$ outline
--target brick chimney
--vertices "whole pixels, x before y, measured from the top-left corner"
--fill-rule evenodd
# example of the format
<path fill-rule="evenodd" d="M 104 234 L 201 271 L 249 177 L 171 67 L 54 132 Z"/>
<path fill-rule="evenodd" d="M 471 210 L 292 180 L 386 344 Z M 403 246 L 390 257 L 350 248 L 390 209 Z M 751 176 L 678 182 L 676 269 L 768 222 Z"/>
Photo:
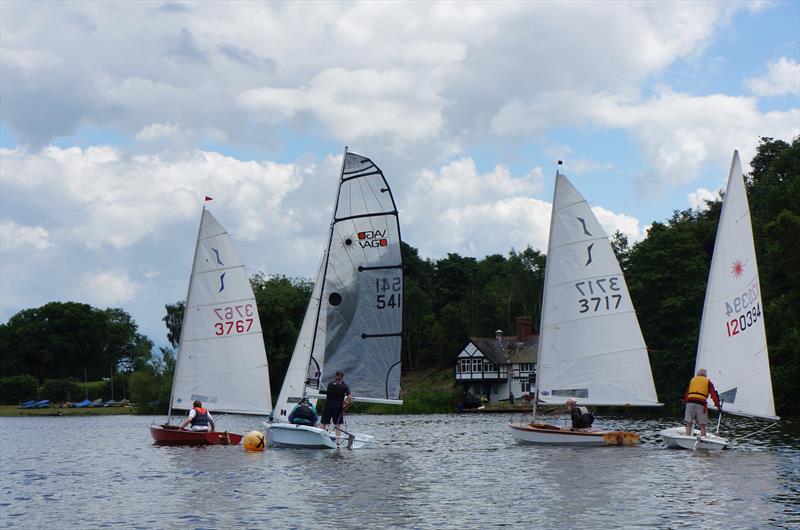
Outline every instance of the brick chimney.
<path fill-rule="evenodd" d="M 532 318 L 525 316 L 521 316 L 516 318 L 517 336 L 517 340 L 521 341 L 532 335 Z"/>

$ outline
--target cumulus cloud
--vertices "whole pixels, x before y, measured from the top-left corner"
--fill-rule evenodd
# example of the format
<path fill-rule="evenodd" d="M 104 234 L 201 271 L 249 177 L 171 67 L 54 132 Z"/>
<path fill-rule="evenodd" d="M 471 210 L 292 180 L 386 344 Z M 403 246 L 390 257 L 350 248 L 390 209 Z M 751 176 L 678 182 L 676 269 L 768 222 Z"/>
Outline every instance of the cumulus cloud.
<path fill-rule="evenodd" d="M 747 159 L 755 153 L 758 137 L 753 131 L 779 138 L 791 138 L 798 133 L 797 125 L 800 121 L 800 108 L 762 113 L 757 109 L 757 101 L 751 98 L 718 94 L 699 96 L 675 92 L 662 85 L 651 99 L 640 101 L 607 94 L 588 94 L 569 91 L 545 94 L 526 103 L 512 102 L 500 110 L 493 121 L 492 130 L 497 134 L 536 134 L 543 126 L 539 118 L 544 108 L 557 108 L 565 110 L 557 114 L 551 114 L 545 127 L 583 126 L 589 124 L 597 127 L 626 130 L 640 147 L 653 173 L 639 176 L 639 187 L 653 191 L 692 181 L 702 165 L 710 161 L 721 166 L 737 147 Z"/>
<path fill-rule="evenodd" d="M 175 138 L 180 136 L 180 129 L 179 124 L 165 123 L 154 123 L 145 127 L 135 135 L 135 139 L 139 141 L 155 141 L 163 139 Z"/>
<path fill-rule="evenodd" d="M 795 60 L 785 57 L 781 58 L 769 64 L 767 74 L 762 77 L 746 79 L 745 85 L 756 95 L 764 97 L 786 95 L 794 95 L 800 98 L 800 64 Z"/>
<path fill-rule="evenodd" d="M 621 213 L 616 213 L 599 206 L 593 206 L 592 210 L 609 238 L 618 230 L 628 237 L 631 243 L 643 240 L 646 234 L 644 229 L 640 228 L 640 221 L 632 216 Z"/>
<path fill-rule="evenodd" d="M 297 113 L 305 111 L 312 113 L 340 140 L 347 142 L 374 137 L 388 137 L 401 144 L 418 142 L 436 137 L 442 126 L 442 111 L 445 101 L 427 83 L 400 69 L 381 70 L 365 69 L 351 71 L 340 68 L 332 68 L 324 71 L 312 79 L 308 87 L 297 89 L 287 89 L 264 87 L 243 92 L 240 97 L 240 104 L 262 119 L 272 122 L 294 117 Z"/>
<path fill-rule="evenodd" d="M 214 152 L 196 150 L 180 153 L 145 154 L 130 156 L 115 147 L 63 148 L 52 146 L 38 152 L 31 152 L 21 148 L 1 151 L 3 183 L 34 203 L 49 202 L 55 205 L 67 205 L 74 211 L 67 213 L 73 239 L 88 248 L 108 246 L 118 249 L 130 247 L 146 237 L 159 236 L 170 225 L 197 215 L 198 198 L 207 195 L 214 196 L 232 212 L 231 228 L 248 240 L 261 237 L 267 225 L 288 230 L 293 222 L 279 213 L 282 199 L 301 183 L 304 169 L 293 165 L 270 162 L 243 161 Z"/>
<path fill-rule="evenodd" d="M 692 209 L 700 210 L 704 210 L 708 209 L 708 202 L 712 202 L 719 199 L 721 189 L 713 191 L 703 188 L 699 188 L 687 196 L 687 201 Z"/>
<path fill-rule="evenodd" d="M 126 270 L 117 269 L 112 271 L 101 271 L 88 273 L 84 278 L 81 287 L 81 292 L 84 298 L 92 304 L 100 307 L 116 305 L 131 301 L 135 296 L 139 287 L 136 282 L 131 281 Z"/>
<path fill-rule="evenodd" d="M 12 221 L 0 222 L 0 243 L 5 251 L 27 247 L 37 250 L 43 250 L 53 246 L 49 239 L 49 232 L 41 226 L 22 226 Z"/>
<path fill-rule="evenodd" d="M 640 82 L 660 72 L 680 58 L 695 55 L 742 5 L 707 3 L 683 4 L 679 10 L 668 4 L 473 3 L 468 6 L 446 3 L 405 3 L 388 6 L 365 3 L 318 4 L 311 10 L 306 4 L 244 3 L 154 4 L 6 4 L 0 17 L 5 85 L 2 114 L 20 141 L 36 146 L 85 124 L 108 126 L 133 133 L 155 123 L 180 123 L 185 132 L 216 127 L 231 139 L 262 141 L 273 134 L 271 126 L 285 120 L 308 126 L 303 116 L 310 114 L 339 142 L 371 138 L 401 149 L 413 144 L 431 145 L 432 149 L 484 135 L 487 122 L 494 115 L 493 132 L 505 134 L 520 127 L 508 116 L 516 107 L 530 108 L 529 96 L 570 90 L 635 95 Z M 545 112 L 527 127 L 548 125 L 558 109 L 539 107 Z M 255 115 L 261 120 L 260 127 L 241 127 Z"/>

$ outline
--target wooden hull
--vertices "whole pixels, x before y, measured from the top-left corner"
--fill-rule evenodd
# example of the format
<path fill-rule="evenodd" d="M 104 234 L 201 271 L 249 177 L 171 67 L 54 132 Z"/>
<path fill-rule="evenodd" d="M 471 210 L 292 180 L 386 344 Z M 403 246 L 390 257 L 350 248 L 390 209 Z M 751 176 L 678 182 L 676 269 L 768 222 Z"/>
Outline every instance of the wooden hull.
<path fill-rule="evenodd" d="M 509 423 L 512 435 L 517 443 L 524 444 L 560 445 L 595 447 L 631 445 L 639 444 L 639 436 L 633 432 L 621 431 L 575 430 L 542 423 Z"/>
<path fill-rule="evenodd" d="M 720 450 L 728 446 L 728 440 L 713 434 L 707 433 L 706 437 L 700 437 L 700 431 L 696 429 L 693 430 L 693 434 L 688 437 L 685 433 L 685 427 L 682 426 L 665 429 L 660 432 L 667 448 L 679 448 L 691 450 L 706 450 L 713 451 Z"/>
<path fill-rule="evenodd" d="M 337 442 L 335 431 L 330 432 L 316 427 L 283 423 L 265 423 L 270 446 L 278 447 L 320 449 L 337 449 Z M 369 435 L 354 433 L 350 436 L 342 432 L 339 439 L 339 447 L 343 448 L 356 449 L 371 447 L 375 442 L 375 438 Z"/>
<path fill-rule="evenodd" d="M 151 435 L 155 443 L 159 445 L 240 445 L 243 435 L 228 432 L 210 431 L 192 431 L 180 429 L 176 426 L 172 425 L 151 425 L 150 428 Z"/>

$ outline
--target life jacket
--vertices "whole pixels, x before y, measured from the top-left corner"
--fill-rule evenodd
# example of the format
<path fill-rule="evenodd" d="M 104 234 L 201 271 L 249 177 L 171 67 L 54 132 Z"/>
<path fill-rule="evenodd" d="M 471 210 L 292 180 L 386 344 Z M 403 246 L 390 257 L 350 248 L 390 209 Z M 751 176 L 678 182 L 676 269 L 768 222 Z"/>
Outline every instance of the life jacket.
<path fill-rule="evenodd" d="M 209 416 L 207 410 L 201 407 L 194 407 L 195 415 L 191 420 L 192 427 L 205 426 L 209 426 Z"/>
<path fill-rule="evenodd" d="M 289 417 L 290 423 L 302 425 L 316 425 L 317 417 L 312 407 L 306 404 L 298 404 L 292 411 Z"/>
<path fill-rule="evenodd" d="M 690 381 L 687 393 L 687 401 L 698 403 L 706 403 L 709 393 L 709 379 L 704 376 L 695 376 Z"/>

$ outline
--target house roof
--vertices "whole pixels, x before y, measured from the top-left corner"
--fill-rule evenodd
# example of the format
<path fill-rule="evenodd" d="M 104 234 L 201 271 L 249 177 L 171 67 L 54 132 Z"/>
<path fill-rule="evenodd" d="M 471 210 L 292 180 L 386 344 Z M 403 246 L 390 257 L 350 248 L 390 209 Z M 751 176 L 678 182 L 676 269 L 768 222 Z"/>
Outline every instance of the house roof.
<path fill-rule="evenodd" d="M 532 335 L 518 341 L 516 337 L 503 337 L 500 343 L 496 338 L 474 337 L 470 337 L 470 340 L 481 353 L 495 364 L 524 363 L 536 363 L 538 359 L 538 335 Z"/>

